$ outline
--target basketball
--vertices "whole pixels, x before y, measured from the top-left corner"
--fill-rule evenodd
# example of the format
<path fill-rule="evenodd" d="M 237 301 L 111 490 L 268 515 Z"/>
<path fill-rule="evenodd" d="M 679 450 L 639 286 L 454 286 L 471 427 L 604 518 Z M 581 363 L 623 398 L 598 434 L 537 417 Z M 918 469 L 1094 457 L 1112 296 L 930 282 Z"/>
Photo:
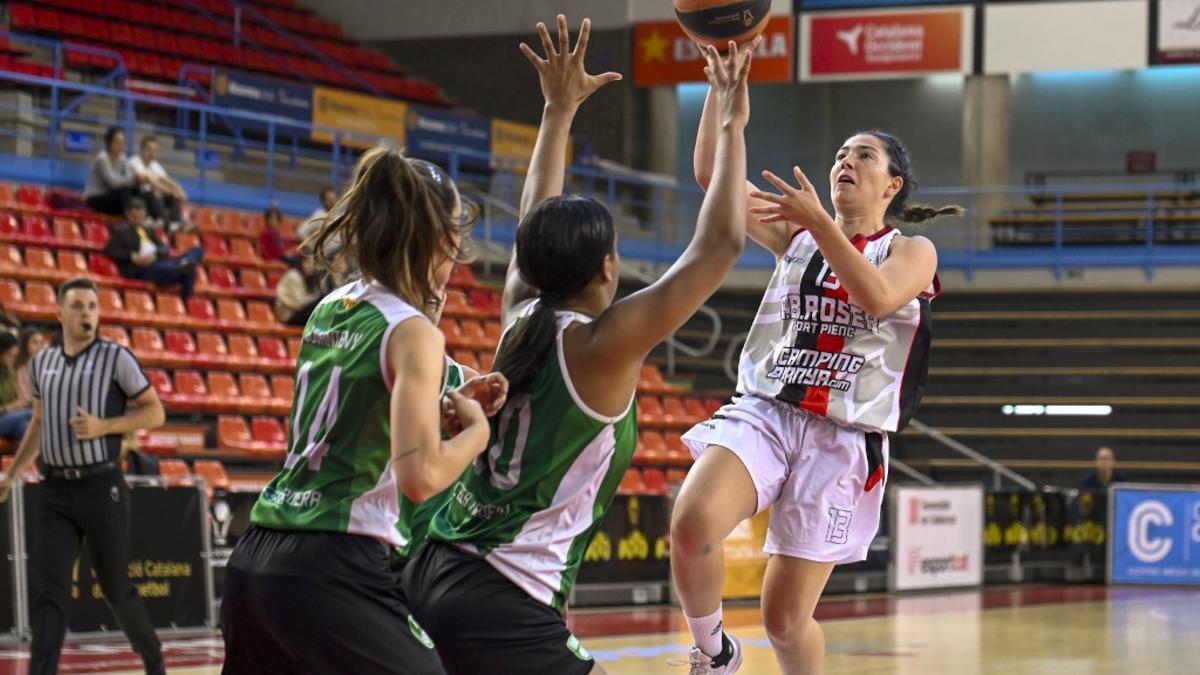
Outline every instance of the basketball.
<path fill-rule="evenodd" d="M 700 44 L 710 44 L 723 51 L 730 40 L 740 44 L 752 40 L 763 32 L 767 24 L 771 5 L 771 0 L 675 0 L 676 17 L 686 34 Z"/>

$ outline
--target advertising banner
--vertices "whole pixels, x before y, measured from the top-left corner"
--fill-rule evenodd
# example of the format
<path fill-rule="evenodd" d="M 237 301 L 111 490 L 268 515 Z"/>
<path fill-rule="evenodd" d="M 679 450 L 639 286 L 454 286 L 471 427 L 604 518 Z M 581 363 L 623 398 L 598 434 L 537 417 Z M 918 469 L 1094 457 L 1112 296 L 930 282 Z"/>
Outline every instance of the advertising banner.
<path fill-rule="evenodd" d="M 844 12 L 804 14 L 801 21 L 800 80 L 901 78 L 943 73 L 967 73 L 971 71 L 972 59 L 971 43 L 973 14 L 971 8 L 955 8 L 924 10 Z"/>
<path fill-rule="evenodd" d="M 684 32 L 676 20 L 637 23 L 634 28 L 634 56 L 633 63 L 634 83 L 638 86 L 653 86 L 706 81 L 703 71 L 704 61 L 698 48 Z M 794 23 L 791 15 L 777 15 L 771 17 L 763 34 L 763 40 L 755 53 L 750 76 L 750 82 L 789 82 L 793 80 L 794 49 Z"/>
<path fill-rule="evenodd" d="M 463 115 L 441 110 L 413 107 L 408 111 L 407 124 L 407 148 L 410 155 L 443 164 L 448 164 L 450 157 L 457 154 L 460 167 L 487 167 L 489 154 L 492 147 L 492 121 L 486 118 Z"/>
<path fill-rule="evenodd" d="M 1116 484 L 1110 490 L 1109 579 L 1111 583 L 1175 584 L 1200 585 L 1200 488 L 1125 484 Z"/>
<path fill-rule="evenodd" d="M 983 526 L 984 492 L 982 486 L 942 487 L 932 488 L 899 486 L 892 489 L 893 510 L 892 531 L 893 589 L 902 590 L 981 585 L 983 576 Z"/>
<path fill-rule="evenodd" d="M 131 541 L 130 578 L 146 605 L 153 625 L 160 628 L 205 626 L 207 622 L 211 594 L 207 580 L 203 527 L 207 519 L 204 491 L 193 486 L 164 487 L 157 484 L 138 484 L 130 480 Z M 72 606 L 68 630 L 75 632 L 119 631 L 120 627 L 106 603 L 92 568 L 88 548 L 85 544 L 72 571 Z M 42 484 L 25 484 L 23 491 L 26 545 L 33 557 L 28 568 L 30 598 L 35 600 L 38 585 L 37 560 Z"/>
<path fill-rule="evenodd" d="M 313 88 L 307 85 L 224 69 L 216 69 L 211 93 L 212 103 L 219 106 L 293 119 L 308 124 L 313 118 Z M 267 125 L 245 120 L 244 124 L 257 128 L 265 129 Z"/>
<path fill-rule="evenodd" d="M 768 527 L 770 510 L 768 509 L 739 524 L 727 538 L 724 543 L 724 557 L 726 570 L 722 597 L 726 599 L 755 598 L 760 596 L 769 556 L 763 552 Z"/>
<path fill-rule="evenodd" d="M 519 164 L 512 169 L 519 174 L 525 174 L 525 166 L 531 159 L 539 130 L 539 126 L 498 119 L 493 119 L 491 131 L 491 152 L 493 156 L 493 169 L 503 165 Z M 566 165 L 570 166 L 573 161 L 573 139 L 569 139 L 568 144 Z"/>
<path fill-rule="evenodd" d="M 669 578 L 669 561 L 668 536 L 670 520 L 669 507 L 665 496 L 617 495 L 590 544 L 578 577 L 578 583 L 617 583 L 666 582 Z"/>
<path fill-rule="evenodd" d="M 314 125 L 322 125 L 345 130 L 355 135 L 342 137 L 341 143 L 348 147 L 369 148 L 375 146 L 383 138 L 399 146 L 405 145 L 406 120 L 408 105 L 404 103 L 332 88 L 316 87 L 314 91 L 311 121 Z M 329 131 L 313 129 L 312 140 L 332 144 L 333 136 Z"/>
<path fill-rule="evenodd" d="M 1158 8 L 1158 58 L 1161 63 L 1200 63 L 1200 0 L 1160 0 Z"/>

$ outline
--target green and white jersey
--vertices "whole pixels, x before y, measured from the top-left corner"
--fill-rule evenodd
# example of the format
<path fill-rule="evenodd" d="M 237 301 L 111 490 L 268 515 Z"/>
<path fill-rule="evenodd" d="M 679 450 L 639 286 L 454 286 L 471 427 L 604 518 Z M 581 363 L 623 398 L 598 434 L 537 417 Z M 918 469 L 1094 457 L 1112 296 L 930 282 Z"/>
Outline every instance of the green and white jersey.
<path fill-rule="evenodd" d="M 283 530 L 308 530 L 342 532 L 373 537 L 395 547 L 406 544 L 396 527 L 399 510 L 399 495 L 391 464 L 390 419 L 389 403 L 393 377 L 387 362 L 387 345 L 392 332 L 401 322 L 415 318 L 428 321 L 426 316 L 385 288 L 360 280 L 339 288 L 323 299 L 307 323 L 298 362 L 287 457 L 282 471 L 267 485 L 251 512 L 251 522 L 265 527 Z"/>
<path fill-rule="evenodd" d="M 563 350 L 563 330 L 575 322 L 589 322 L 590 318 L 571 312 L 557 313 L 557 342 L 528 391 L 513 391 L 500 413 L 491 420 L 490 446 L 452 487 L 448 503 L 436 514 L 429 530 L 429 538 L 454 543 L 479 555 L 535 599 L 561 611 L 572 588 L 590 541 L 609 507 L 636 448 L 637 428 L 632 396 L 626 412 L 614 418 L 598 414 L 583 403 L 568 375 Z M 514 327 L 535 309 L 531 304 L 514 323 Z"/>
<path fill-rule="evenodd" d="M 407 558 L 420 548 L 426 538 L 429 524 L 437 510 L 445 503 L 450 493 L 449 488 L 419 504 L 414 503 L 402 494 L 399 495 L 400 503 L 399 518 L 396 525 L 401 537 L 406 541 L 397 552 L 400 557 Z M 464 384 L 463 367 L 447 355 L 442 395 Z"/>

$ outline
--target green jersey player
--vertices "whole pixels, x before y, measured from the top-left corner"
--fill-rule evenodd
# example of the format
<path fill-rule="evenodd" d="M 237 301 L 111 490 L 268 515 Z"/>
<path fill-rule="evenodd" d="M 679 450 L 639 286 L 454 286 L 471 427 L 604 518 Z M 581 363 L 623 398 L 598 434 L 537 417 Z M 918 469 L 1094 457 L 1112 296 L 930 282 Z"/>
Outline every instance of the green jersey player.
<path fill-rule="evenodd" d="M 604 206 L 591 198 L 561 196 L 568 134 L 578 105 L 605 83 L 619 79 L 618 74 L 588 75 L 583 67 L 590 26 L 585 19 L 574 50 L 570 49 L 566 18 L 558 16 L 558 48 L 543 24 L 539 24 L 545 59 L 522 44 L 522 50 L 538 71 L 545 100 L 543 119 L 521 201 L 521 217 L 504 293 L 503 312 L 506 325 L 494 368 L 509 378 L 509 399 L 492 421 L 489 448 L 451 489 L 449 501 L 435 514 L 427 542 L 405 568 L 404 581 L 413 612 L 433 638 L 448 674 L 575 675 L 604 672 L 568 631 L 562 615 L 591 537 L 602 521 L 635 450 L 637 433 L 633 402 L 641 367 L 650 350 L 679 328 L 720 285 L 744 247 L 746 197 L 741 185 L 745 169 L 744 128 L 748 114 L 746 83 L 750 51 L 737 49 L 728 60 L 710 54 L 709 69 L 723 104 L 725 128 L 718 143 L 718 169 L 690 245 L 666 274 L 652 285 L 615 303 L 619 267 L 613 218 Z"/>
<path fill-rule="evenodd" d="M 221 611 L 226 673 L 306 672 L 311 673 L 406 673 L 434 675 L 443 672 L 435 653 L 408 613 L 400 586 L 395 551 L 406 543 L 397 525 L 401 498 L 419 503 L 447 488 L 486 446 L 489 431 L 481 404 L 455 390 L 448 393 L 460 434 L 443 441 L 440 402 L 444 376 L 444 340 L 425 307 L 437 298 L 459 256 L 464 221 L 458 190 L 441 168 L 379 147 L 364 153 L 351 186 L 311 241 L 321 256 L 333 241 L 340 242 L 340 253 L 362 276 L 327 295 L 314 311 L 305 329 L 298 364 L 286 462 L 252 508 L 252 527 L 239 542 L 229 562 Z"/>

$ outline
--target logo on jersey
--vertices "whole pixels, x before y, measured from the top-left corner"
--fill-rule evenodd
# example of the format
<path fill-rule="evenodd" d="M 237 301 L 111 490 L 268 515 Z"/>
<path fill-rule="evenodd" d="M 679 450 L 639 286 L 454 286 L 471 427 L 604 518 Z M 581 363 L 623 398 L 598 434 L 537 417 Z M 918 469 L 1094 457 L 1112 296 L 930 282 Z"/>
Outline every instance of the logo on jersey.
<path fill-rule="evenodd" d="M 774 367 L 766 374 L 768 378 L 776 379 L 787 385 L 799 385 L 828 388 L 839 391 L 849 391 L 855 375 L 865 366 L 866 361 L 865 357 L 838 352 L 832 352 L 801 348 L 781 347 L 775 352 Z"/>
<path fill-rule="evenodd" d="M 348 311 L 358 304 L 359 300 L 349 297 L 343 297 L 342 300 L 342 306 L 344 311 Z"/>
<path fill-rule="evenodd" d="M 434 649 L 436 645 L 414 618 L 413 616 L 409 615 L 408 620 L 408 626 L 413 636 L 424 646 L 429 649 Z"/>
<path fill-rule="evenodd" d="M 878 330 L 879 319 L 856 305 L 838 298 L 798 293 L 787 294 L 781 301 L 781 320 L 794 322 L 794 329 L 797 333 L 824 334 L 852 339 L 862 330 L 874 332 Z M 821 283 L 825 288 L 840 287 L 840 281 L 831 273 L 822 280 Z"/>
<path fill-rule="evenodd" d="M 592 660 L 592 657 L 586 648 L 584 648 L 578 639 L 572 634 L 567 641 L 567 648 L 578 658 L 583 661 L 588 661 Z"/>
<path fill-rule="evenodd" d="M 852 516 L 852 511 L 831 507 L 828 509 L 829 523 L 825 540 L 827 543 L 840 545 L 847 543 L 848 537 L 848 531 Z"/>

